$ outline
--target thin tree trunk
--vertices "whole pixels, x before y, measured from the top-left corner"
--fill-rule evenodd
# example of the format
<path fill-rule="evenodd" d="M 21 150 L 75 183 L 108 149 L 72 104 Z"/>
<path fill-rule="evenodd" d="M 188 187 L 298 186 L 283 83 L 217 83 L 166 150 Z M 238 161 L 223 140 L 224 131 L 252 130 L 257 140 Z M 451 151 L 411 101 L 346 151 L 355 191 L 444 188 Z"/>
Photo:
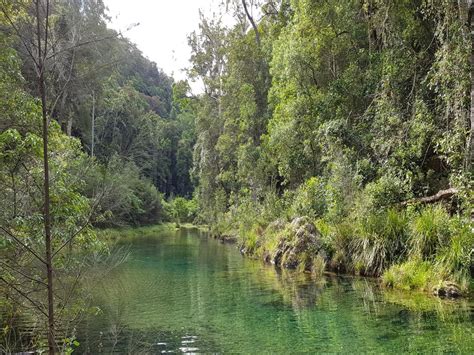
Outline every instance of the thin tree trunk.
<path fill-rule="evenodd" d="M 255 38 L 258 46 L 260 46 L 260 36 L 257 25 L 256 24 L 253 18 L 249 12 L 247 7 L 246 0 L 242 0 L 242 4 L 247 17 L 248 18 L 255 33 Z"/>
<path fill-rule="evenodd" d="M 92 110 L 91 135 L 91 157 L 94 157 L 94 153 L 95 135 L 95 93 L 93 90 L 92 95 Z"/>
<path fill-rule="evenodd" d="M 52 252 L 51 218 L 50 211 L 50 196 L 49 173 L 48 142 L 48 124 L 45 80 L 44 75 L 45 65 L 44 61 L 47 53 L 48 29 L 49 0 L 45 0 L 45 6 L 46 12 L 45 17 L 44 54 L 42 50 L 42 43 L 41 24 L 43 20 L 40 9 L 40 0 L 36 0 L 37 41 L 38 51 L 38 89 L 41 100 L 42 112 L 42 127 L 43 149 L 44 185 L 44 200 L 43 213 L 45 240 L 47 283 L 48 313 L 48 344 L 49 354 L 54 354 L 56 349 L 54 331 L 55 322 L 54 317 L 53 277 Z"/>
<path fill-rule="evenodd" d="M 66 131 L 66 132 L 68 136 L 72 136 L 72 130 L 73 118 L 72 113 L 69 113 L 68 116 Z"/>
<path fill-rule="evenodd" d="M 470 57 L 471 71 L 471 92 L 470 96 L 471 100 L 470 109 L 470 129 L 469 140 L 467 150 L 467 169 L 471 169 L 473 164 L 474 156 L 474 0 L 468 0 L 469 11 L 468 20 L 471 42 L 471 53 Z"/>

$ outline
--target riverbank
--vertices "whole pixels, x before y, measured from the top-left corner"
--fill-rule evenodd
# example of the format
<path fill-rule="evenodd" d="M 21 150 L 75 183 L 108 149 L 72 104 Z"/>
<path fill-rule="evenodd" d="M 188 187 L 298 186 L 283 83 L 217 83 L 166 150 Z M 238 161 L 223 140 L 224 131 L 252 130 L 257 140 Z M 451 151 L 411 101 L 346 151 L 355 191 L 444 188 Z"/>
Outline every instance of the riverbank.
<path fill-rule="evenodd" d="M 137 353 L 181 352 L 222 353 L 291 353 L 296 351 L 306 353 L 324 353 L 357 352 L 363 353 L 418 352 L 428 349 L 434 352 L 470 353 L 473 345 L 470 335 L 473 325 L 470 319 L 471 302 L 467 300 L 452 302 L 422 295 L 406 295 L 384 290 L 370 277 L 344 277 L 326 274 L 319 278 L 307 273 L 273 267 L 241 255 L 235 247 L 204 236 L 195 229 L 182 228 L 176 231 L 159 233 L 151 238 L 135 238 L 129 245 L 130 258 L 94 288 L 92 303 L 102 309 L 98 316 L 91 315 L 78 328 L 77 338 L 80 345 L 74 353 L 106 352 Z"/>
<path fill-rule="evenodd" d="M 474 238 L 469 223 L 458 217 L 450 217 L 441 207 L 430 207 L 410 215 L 405 211 L 391 210 L 359 220 L 344 221 L 337 225 L 328 223 L 322 219 L 314 221 L 307 217 L 297 217 L 288 222 L 282 219 L 278 219 L 266 225 L 255 223 L 251 227 L 240 231 L 236 228 L 213 234 L 219 239 L 237 242 L 241 253 L 252 258 L 256 258 L 283 268 L 294 269 L 319 275 L 325 272 L 375 277 L 379 279 L 384 287 L 403 291 L 420 292 L 446 298 L 458 298 L 472 293 L 472 277 L 470 267 L 474 253 L 472 251 Z"/>
<path fill-rule="evenodd" d="M 406 230 L 409 223 L 408 219 L 404 220 L 393 212 L 378 222 L 383 225 L 383 233 L 376 234 L 374 223 L 364 228 L 372 228 L 372 235 L 366 238 L 353 236 L 358 226 L 342 225 L 332 226 L 320 220 L 315 222 L 307 217 L 298 217 L 289 222 L 279 219 L 269 224 L 265 227 L 255 226 L 244 234 L 239 234 L 238 229 L 229 229 L 224 233 L 210 232 L 212 236 L 226 243 L 237 244 L 241 253 L 248 257 L 262 260 L 277 267 L 312 273 L 318 276 L 328 272 L 360 276 L 376 277 L 385 288 L 397 289 L 401 291 L 420 292 L 446 298 L 468 297 L 472 292 L 472 277 L 467 271 L 455 271 L 449 268 L 441 250 L 435 258 L 424 258 L 407 249 L 415 243 L 409 241 Z M 163 224 L 134 228 L 103 229 L 98 231 L 99 238 L 111 244 L 127 242 L 139 237 L 152 237 L 163 232 L 176 230 L 180 228 L 197 228 L 205 232 L 209 232 L 209 226 L 189 224 L 165 223 Z M 431 226 L 421 225 L 435 236 L 441 233 L 440 229 L 446 221 L 438 211 L 430 215 L 420 215 L 418 220 L 412 221 L 413 224 L 433 222 Z M 466 236 L 459 233 L 462 229 L 458 227 L 457 234 L 453 239 L 459 243 L 469 241 L 469 231 L 464 230 Z M 453 254 L 451 248 L 443 251 L 460 259 L 462 255 Z M 407 244 L 404 250 L 400 250 L 402 241 Z M 464 247 L 471 245 L 467 242 Z"/>
<path fill-rule="evenodd" d="M 124 242 L 132 240 L 138 237 L 153 237 L 160 233 L 168 231 L 175 231 L 181 228 L 195 228 L 204 231 L 208 231 L 208 227 L 204 225 L 197 225 L 190 223 L 182 223 L 166 222 L 168 223 L 156 224 L 147 226 L 137 227 L 110 228 L 102 229 L 95 229 L 99 239 L 109 244 L 115 243 L 119 241 Z"/>

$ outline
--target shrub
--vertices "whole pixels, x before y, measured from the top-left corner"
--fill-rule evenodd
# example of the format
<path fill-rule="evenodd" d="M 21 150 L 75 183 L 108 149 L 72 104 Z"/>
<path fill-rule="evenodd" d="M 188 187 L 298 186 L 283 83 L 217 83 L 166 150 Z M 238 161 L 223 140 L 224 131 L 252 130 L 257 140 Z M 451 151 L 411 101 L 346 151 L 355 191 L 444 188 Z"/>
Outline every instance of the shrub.
<path fill-rule="evenodd" d="M 410 189 L 409 182 L 393 174 L 386 174 L 388 175 L 383 175 L 377 180 L 366 185 L 364 192 L 370 202 L 370 209 L 374 211 L 378 210 L 381 208 L 385 208 L 401 201 L 405 200 L 410 197 L 409 193 Z"/>
<path fill-rule="evenodd" d="M 140 176 L 139 169 L 132 163 L 124 162 L 119 156 L 114 156 L 109 162 L 107 167 L 99 165 L 87 172 L 87 183 L 84 189 L 84 194 L 89 197 L 95 197 L 99 194 L 97 212 L 102 213 L 102 218 L 96 222 L 96 226 L 105 227 L 136 226 L 154 224 L 159 222 L 166 218 L 165 211 L 163 205 L 163 198 L 154 185 L 148 180 Z"/>
<path fill-rule="evenodd" d="M 348 157 L 343 157 L 341 156 L 329 164 L 328 169 L 329 178 L 326 187 L 326 195 L 327 213 L 326 218 L 330 221 L 337 223 L 343 218 L 348 216 L 352 208 L 355 200 L 360 190 L 362 178 L 353 166 Z"/>
<path fill-rule="evenodd" d="M 306 216 L 313 218 L 320 217 L 325 214 L 327 209 L 326 202 L 325 183 L 320 177 L 312 177 L 299 187 L 293 200 L 290 210 L 291 217 Z"/>
<path fill-rule="evenodd" d="M 194 198 L 189 200 L 178 196 L 173 199 L 169 202 L 169 206 L 171 214 L 176 222 L 180 223 L 185 222 L 193 222 L 196 217 L 198 208 L 197 206 L 197 202 Z"/>

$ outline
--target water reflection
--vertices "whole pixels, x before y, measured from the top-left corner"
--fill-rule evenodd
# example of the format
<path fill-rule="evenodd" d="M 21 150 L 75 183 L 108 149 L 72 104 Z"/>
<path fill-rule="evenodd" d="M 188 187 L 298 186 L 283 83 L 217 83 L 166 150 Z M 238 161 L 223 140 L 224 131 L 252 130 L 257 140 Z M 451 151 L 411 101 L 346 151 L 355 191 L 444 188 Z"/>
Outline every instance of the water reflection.
<path fill-rule="evenodd" d="M 81 343 L 78 351 L 83 353 L 112 352 L 141 353 L 180 352 L 295 352 L 334 352 L 349 351 L 370 352 L 443 351 L 468 353 L 474 351 L 472 302 L 465 300 L 458 302 L 448 302 L 420 295 L 407 297 L 394 293 L 382 293 L 376 281 L 368 279 L 332 276 L 316 279 L 311 275 L 282 270 L 242 257 L 235 248 L 205 237 L 192 230 L 135 241 L 131 247 L 129 260 L 94 289 L 94 301 L 102 310 L 99 316 L 89 317 L 80 329 L 79 339 Z M 421 297 L 428 301 L 422 302 L 416 298 Z"/>

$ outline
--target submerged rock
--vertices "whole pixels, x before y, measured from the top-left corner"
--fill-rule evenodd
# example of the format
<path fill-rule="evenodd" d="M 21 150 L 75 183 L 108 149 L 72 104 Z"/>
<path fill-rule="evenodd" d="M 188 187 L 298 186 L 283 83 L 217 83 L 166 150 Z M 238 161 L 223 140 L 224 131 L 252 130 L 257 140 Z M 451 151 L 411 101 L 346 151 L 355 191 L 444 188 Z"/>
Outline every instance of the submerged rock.
<path fill-rule="evenodd" d="M 434 288 L 433 289 L 433 294 L 439 297 L 444 298 L 458 298 L 462 296 L 462 293 L 459 286 L 452 282 L 446 281 Z"/>

